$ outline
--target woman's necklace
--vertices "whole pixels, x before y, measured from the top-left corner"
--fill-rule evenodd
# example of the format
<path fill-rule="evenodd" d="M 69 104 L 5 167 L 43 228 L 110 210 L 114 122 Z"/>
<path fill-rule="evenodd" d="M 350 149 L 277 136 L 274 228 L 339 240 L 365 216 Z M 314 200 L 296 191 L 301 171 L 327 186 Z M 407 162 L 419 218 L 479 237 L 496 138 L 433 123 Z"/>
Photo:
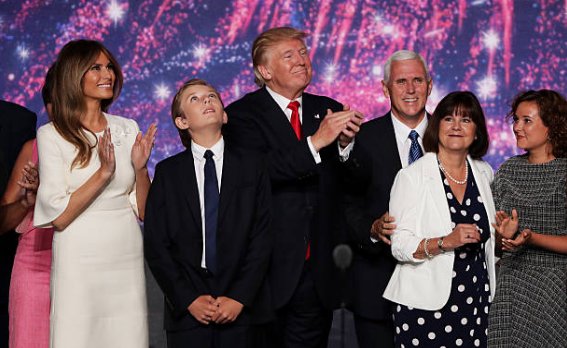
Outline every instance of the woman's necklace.
<path fill-rule="evenodd" d="M 455 183 L 459 185 L 463 185 L 467 183 L 468 177 L 468 163 L 466 160 L 465 163 L 466 172 L 465 170 L 465 176 L 464 180 L 458 180 L 451 176 L 447 170 L 444 167 L 440 161 L 439 162 L 439 167 L 441 170 L 445 175 L 448 178 Z"/>

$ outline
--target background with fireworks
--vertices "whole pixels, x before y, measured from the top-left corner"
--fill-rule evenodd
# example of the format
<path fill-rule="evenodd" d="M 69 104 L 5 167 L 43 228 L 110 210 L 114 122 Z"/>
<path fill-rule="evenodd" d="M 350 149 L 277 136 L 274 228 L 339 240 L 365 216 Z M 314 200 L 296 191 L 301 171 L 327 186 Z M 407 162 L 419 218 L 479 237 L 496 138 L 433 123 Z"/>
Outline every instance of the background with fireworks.
<path fill-rule="evenodd" d="M 80 38 L 99 39 L 112 51 L 122 65 L 125 81 L 123 93 L 111 108 L 111 113 L 135 118 L 144 130 L 152 122 L 158 122 L 159 132 L 150 168 L 158 161 L 183 149 L 170 119 L 169 108 L 173 95 L 182 82 L 193 77 L 201 77 L 209 81 L 219 89 L 226 104 L 255 89 L 250 56 L 251 43 L 259 33 L 271 27 L 289 25 L 306 30 L 311 34 L 307 41 L 314 67 L 314 78 L 307 91 L 330 96 L 363 112 L 368 119 L 383 115 L 390 107 L 381 90 L 382 66 L 389 55 L 398 49 L 412 49 L 422 54 L 429 63 L 434 82 L 434 88 L 428 107 L 431 112 L 439 100 L 452 90 L 472 90 L 481 100 L 486 114 L 491 135 L 491 146 L 486 159 L 496 168 L 503 160 L 517 152 L 510 127 L 504 120 L 510 100 L 519 90 L 550 88 L 565 94 L 567 64 L 567 0 L 339 0 L 235 0 L 231 1 L 167 0 L 40 0 L 0 1 L 0 98 L 21 104 L 38 113 L 40 125 L 46 122 L 40 92 L 45 73 L 61 47 L 70 40 Z"/>

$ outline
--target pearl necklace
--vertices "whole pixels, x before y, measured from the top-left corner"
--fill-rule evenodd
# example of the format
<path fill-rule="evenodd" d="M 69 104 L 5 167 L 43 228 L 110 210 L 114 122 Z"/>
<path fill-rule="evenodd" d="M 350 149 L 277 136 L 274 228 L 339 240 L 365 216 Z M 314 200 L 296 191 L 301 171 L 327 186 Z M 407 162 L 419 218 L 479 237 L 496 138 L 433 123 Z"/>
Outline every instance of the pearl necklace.
<path fill-rule="evenodd" d="M 468 177 L 468 163 L 469 162 L 465 161 L 465 167 L 466 169 L 465 176 L 464 180 L 458 180 L 451 176 L 441 163 L 439 160 L 439 167 L 441 170 L 445 175 L 448 178 L 455 183 L 459 185 L 463 185 L 467 183 Z"/>

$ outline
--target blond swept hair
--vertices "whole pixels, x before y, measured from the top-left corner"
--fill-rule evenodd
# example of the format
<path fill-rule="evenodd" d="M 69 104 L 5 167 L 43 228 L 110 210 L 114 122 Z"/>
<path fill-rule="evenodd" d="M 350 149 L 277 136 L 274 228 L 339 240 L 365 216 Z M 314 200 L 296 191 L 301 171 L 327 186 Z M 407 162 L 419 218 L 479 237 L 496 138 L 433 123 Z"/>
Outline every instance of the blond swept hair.
<path fill-rule="evenodd" d="M 280 42 L 295 39 L 304 42 L 304 39 L 309 35 L 305 32 L 291 27 L 275 27 L 267 30 L 260 34 L 254 41 L 252 49 L 252 59 L 255 78 L 255 82 L 259 87 L 263 87 L 266 83 L 258 69 L 259 65 L 265 64 L 267 53 L 270 47 Z"/>

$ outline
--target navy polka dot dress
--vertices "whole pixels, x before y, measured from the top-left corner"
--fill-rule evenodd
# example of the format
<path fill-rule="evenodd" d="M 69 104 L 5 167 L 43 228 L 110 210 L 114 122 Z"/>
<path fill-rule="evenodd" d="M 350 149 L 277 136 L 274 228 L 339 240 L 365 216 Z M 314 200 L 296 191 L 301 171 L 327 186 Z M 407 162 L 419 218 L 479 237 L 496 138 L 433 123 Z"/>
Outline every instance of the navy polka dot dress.
<path fill-rule="evenodd" d="M 489 238 L 490 232 L 488 218 L 469 164 L 468 182 L 462 204 L 454 196 L 445 175 L 441 172 L 450 213 L 453 228 L 460 223 L 474 223 L 479 227 L 481 236 L 481 243 L 468 244 L 456 249 L 453 270 L 452 288 L 448 302 L 443 308 L 437 311 L 420 310 L 402 305 L 397 305 L 394 312 L 394 318 L 396 334 L 396 347 L 408 348 L 413 347 L 487 347 L 487 322 L 489 307 L 491 301 L 484 245 Z"/>

